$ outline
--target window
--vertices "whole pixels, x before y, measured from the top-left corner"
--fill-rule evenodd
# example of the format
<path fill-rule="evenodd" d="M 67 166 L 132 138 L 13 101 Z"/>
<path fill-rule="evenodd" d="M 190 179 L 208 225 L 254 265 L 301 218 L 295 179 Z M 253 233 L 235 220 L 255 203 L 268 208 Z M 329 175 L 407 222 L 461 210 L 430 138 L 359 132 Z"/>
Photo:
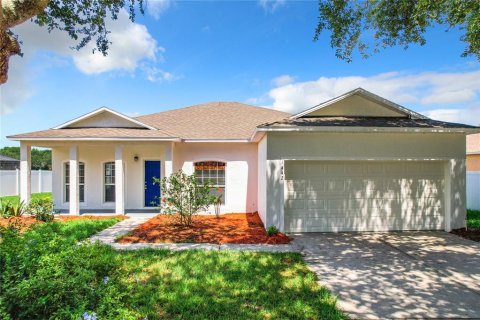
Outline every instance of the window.
<path fill-rule="evenodd" d="M 194 164 L 195 170 L 195 174 L 198 182 L 203 184 L 209 181 L 213 186 L 210 193 L 217 196 L 221 196 L 221 203 L 224 204 L 225 202 L 225 173 L 226 163 L 214 161 L 205 161 L 203 162 L 197 162 Z"/>
<path fill-rule="evenodd" d="M 78 175 L 79 183 L 79 200 L 80 202 L 84 202 L 85 187 L 85 166 L 83 162 L 79 162 L 79 177 Z M 64 196 L 65 202 L 69 202 L 70 198 L 70 165 L 67 161 L 64 165 L 64 178 L 65 176 L 64 185 Z"/>
<path fill-rule="evenodd" d="M 113 162 L 108 162 L 104 164 L 104 202 L 115 202 L 115 163 Z"/>

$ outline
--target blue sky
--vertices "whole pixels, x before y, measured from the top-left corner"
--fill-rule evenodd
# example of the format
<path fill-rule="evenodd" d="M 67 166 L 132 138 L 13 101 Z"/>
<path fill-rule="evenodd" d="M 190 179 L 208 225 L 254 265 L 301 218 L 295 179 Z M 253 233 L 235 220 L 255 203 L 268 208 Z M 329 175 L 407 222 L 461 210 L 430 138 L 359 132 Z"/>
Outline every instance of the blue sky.
<path fill-rule="evenodd" d="M 360 86 L 423 114 L 441 120 L 480 124 L 480 64 L 475 57 L 460 58 L 464 45 L 459 41 L 460 33 L 456 30 L 446 33 L 441 25 L 428 32 L 426 46 L 412 46 L 407 50 L 400 48 L 386 49 L 366 60 L 358 56 L 350 63 L 337 59 L 326 34 L 317 42 L 312 41 L 317 21 L 317 2 L 261 1 L 197 1 L 148 1 L 148 12 L 131 24 L 123 13 L 118 21 L 110 22 L 112 44 L 109 56 L 92 55 L 89 47 L 77 52 L 68 48 L 74 44 L 65 34 L 58 32 L 49 33 L 30 22 L 17 27 L 17 31 L 24 43 L 24 57 L 12 57 L 9 83 L 0 87 L 0 146 L 18 144 L 5 139 L 5 135 L 47 129 L 102 106 L 106 106 L 131 116 L 156 112 L 211 101 L 238 101 L 295 113 Z"/>

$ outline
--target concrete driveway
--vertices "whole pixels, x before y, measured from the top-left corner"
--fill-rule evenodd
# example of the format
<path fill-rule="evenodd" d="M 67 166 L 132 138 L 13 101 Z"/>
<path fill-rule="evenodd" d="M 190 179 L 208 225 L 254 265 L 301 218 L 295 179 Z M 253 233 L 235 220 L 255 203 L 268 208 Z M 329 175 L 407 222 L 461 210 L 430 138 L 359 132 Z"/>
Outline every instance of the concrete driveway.
<path fill-rule="evenodd" d="M 480 318 L 480 243 L 467 240 L 445 232 L 393 232 L 389 233 L 324 233 L 292 234 L 294 246 L 300 250 L 310 268 L 317 273 L 320 283 L 329 288 L 338 298 L 338 306 L 353 318 L 369 319 L 380 318 Z"/>

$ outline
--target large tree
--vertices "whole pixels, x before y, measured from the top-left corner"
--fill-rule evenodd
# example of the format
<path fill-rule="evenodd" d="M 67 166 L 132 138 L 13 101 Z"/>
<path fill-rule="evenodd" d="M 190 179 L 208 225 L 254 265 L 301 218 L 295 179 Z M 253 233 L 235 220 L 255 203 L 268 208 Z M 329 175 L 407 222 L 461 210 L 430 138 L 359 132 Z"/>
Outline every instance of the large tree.
<path fill-rule="evenodd" d="M 8 77 L 8 65 L 10 57 L 14 55 L 21 55 L 21 41 L 12 30 L 12 28 L 31 19 L 38 25 L 47 27 L 49 31 L 56 29 L 67 32 L 70 37 L 77 41 L 76 48 L 77 50 L 83 47 L 92 40 L 97 42 L 95 49 L 106 55 L 109 47 L 108 32 L 106 25 L 106 19 L 115 19 L 122 8 L 127 8 L 129 12 L 129 17 L 133 22 L 137 7 L 143 15 L 144 11 L 144 0 L 0 0 L 0 85 L 6 82 Z"/>
<path fill-rule="evenodd" d="M 330 44 L 336 51 L 336 57 L 350 62 L 355 48 L 365 58 L 381 49 L 399 45 L 407 49 L 410 44 L 418 44 L 422 45 L 426 44 L 425 33 L 431 26 L 444 27 L 448 30 L 454 28 L 460 29 L 462 33 L 460 40 L 467 44 L 461 56 L 475 55 L 480 61 L 480 0 L 319 0 L 319 20 L 315 35 L 315 41 L 327 30 L 331 31 Z"/>

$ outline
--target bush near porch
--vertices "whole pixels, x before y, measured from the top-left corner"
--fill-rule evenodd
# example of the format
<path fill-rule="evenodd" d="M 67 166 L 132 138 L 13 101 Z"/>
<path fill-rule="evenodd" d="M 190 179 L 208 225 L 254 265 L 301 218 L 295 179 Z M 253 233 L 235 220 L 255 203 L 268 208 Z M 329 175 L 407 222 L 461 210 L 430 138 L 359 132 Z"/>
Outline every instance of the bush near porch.
<path fill-rule="evenodd" d="M 313 273 L 309 271 L 298 254 L 186 251 L 176 252 L 161 250 L 149 250 L 120 252 L 102 244 L 76 243 L 119 220 L 90 220 L 84 219 L 40 224 L 21 234 L 3 230 L 0 239 L 0 319 L 85 319 L 95 314 L 97 319 L 200 319 L 220 318 L 229 319 L 339 319 L 346 318 L 335 306 L 335 300 L 325 288 L 319 286 Z"/>

